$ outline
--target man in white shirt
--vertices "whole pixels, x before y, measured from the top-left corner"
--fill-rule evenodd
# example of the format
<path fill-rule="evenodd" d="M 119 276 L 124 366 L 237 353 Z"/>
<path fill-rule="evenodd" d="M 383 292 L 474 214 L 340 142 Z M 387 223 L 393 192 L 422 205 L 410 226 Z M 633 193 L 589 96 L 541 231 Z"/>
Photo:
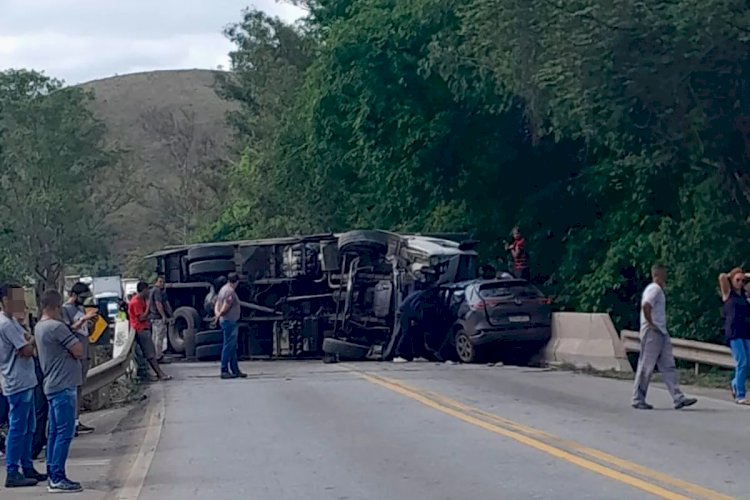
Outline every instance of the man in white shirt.
<path fill-rule="evenodd" d="M 636 409 L 648 410 L 654 408 L 645 401 L 650 380 L 657 366 L 673 400 L 675 409 L 681 409 L 695 404 L 697 399 L 687 397 L 680 391 L 671 342 L 666 326 L 666 300 L 664 292 L 667 276 L 666 267 L 657 264 L 651 267 L 652 283 L 647 286 L 642 295 L 640 319 L 640 331 L 641 347 L 635 380 L 632 406 Z"/>

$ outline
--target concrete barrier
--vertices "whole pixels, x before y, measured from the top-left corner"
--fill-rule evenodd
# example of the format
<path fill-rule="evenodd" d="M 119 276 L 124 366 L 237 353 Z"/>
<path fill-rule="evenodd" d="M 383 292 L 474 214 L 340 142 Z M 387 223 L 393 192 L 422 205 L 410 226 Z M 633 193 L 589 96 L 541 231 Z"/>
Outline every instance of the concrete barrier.
<path fill-rule="evenodd" d="M 632 372 L 625 348 L 608 314 L 602 313 L 584 313 L 562 312 L 553 314 L 552 325 L 552 338 L 545 351 L 545 356 L 548 362 L 570 364 L 580 368 L 591 368 L 599 370 L 613 370 L 623 372 Z"/>

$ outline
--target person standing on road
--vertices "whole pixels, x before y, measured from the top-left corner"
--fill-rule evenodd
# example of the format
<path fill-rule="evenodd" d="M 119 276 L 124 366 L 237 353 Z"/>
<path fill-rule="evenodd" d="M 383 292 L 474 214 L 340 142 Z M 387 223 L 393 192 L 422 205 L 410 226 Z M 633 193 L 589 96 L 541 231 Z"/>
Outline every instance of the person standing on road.
<path fill-rule="evenodd" d="M 530 281 L 531 277 L 530 273 L 528 253 L 525 239 L 522 235 L 519 227 L 513 227 L 512 234 L 513 241 L 506 246 L 506 250 L 511 252 L 513 263 L 513 273 L 516 278 Z"/>
<path fill-rule="evenodd" d="M 749 404 L 746 398 L 746 382 L 750 352 L 750 304 L 744 287 L 746 276 L 741 268 L 734 268 L 728 273 L 722 273 L 719 277 L 719 282 L 723 303 L 724 325 L 725 340 L 730 347 L 736 365 L 735 375 L 731 383 L 731 392 L 737 404 L 745 405 Z"/>
<path fill-rule="evenodd" d="M 149 285 L 142 281 L 137 284 L 137 292 L 131 300 L 128 306 L 128 315 L 131 328 L 134 330 L 136 343 L 140 348 L 144 357 L 155 373 L 158 379 L 163 381 L 170 380 L 171 376 L 166 375 L 159 365 L 156 359 L 156 352 L 148 319 L 149 315 L 148 301 L 149 293 Z"/>
<path fill-rule="evenodd" d="M 80 492 L 83 488 L 80 483 L 72 481 L 66 475 L 66 464 L 71 443 L 75 433 L 75 427 L 77 400 L 77 389 L 82 383 L 82 373 L 80 361 L 84 356 L 84 348 L 77 335 L 62 320 L 62 296 L 55 290 L 46 290 L 41 298 L 42 317 L 35 327 L 35 334 L 40 362 L 44 376 L 44 392 L 48 401 L 48 436 L 46 458 L 49 477 L 48 492 L 55 493 Z"/>
<path fill-rule="evenodd" d="M 214 312 L 223 334 L 223 344 L 221 358 L 221 371 L 220 375 L 222 379 L 247 378 L 246 374 L 240 371 L 238 363 L 238 322 L 241 316 L 241 306 L 236 291 L 239 281 L 239 275 L 231 272 L 227 277 L 227 282 L 219 291 L 215 305 Z"/>
<path fill-rule="evenodd" d="M 399 336 L 395 351 L 394 363 L 404 363 L 413 361 L 415 353 L 414 344 L 415 336 L 415 330 L 418 330 L 422 321 L 422 314 L 426 292 L 425 290 L 415 290 L 407 296 L 401 304 L 398 310 L 398 320 Z"/>
<path fill-rule="evenodd" d="M 81 384 L 77 390 L 76 423 L 76 428 L 75 435 L 84 434 L 88 434 L 94 432 L 94 428 L 80 423 L 79 418 L 83 399 L 82 394 L 82 385 L 86 382 L 90 361 L 89 326 L 89 321 L 96 317 L 96 313 L 92 312 L 87 314 L 84 309 L 84 302 L 88 299 L 93 299 L 89 286 L 81 282 L 77 282 L 72 286 L 67 300 L 63 306 L 62 311 L 63 320 L 75 333 L 84 350 L 84 355 L 80 362 L 82 373 Z"/>
<path fill-rule="evenodd" d="M 647 390 L 655 368 L 658 367 L 669 392 L 673 400 L 675 409 L 681 409 L 695 404 L 698 400 L 686 396 L 680 391 L 671 342 L 667 328 L 666 311 L 666 300 L 664 292 L 667 276 L 667 272 L 664 266 L 657 264 L 651 267 L 652 283 L 647 286 L 642 295 L 640 318 L 640 334 L 641 342 L 639 359 L 635 377 L 632 407 L 638 409 L 649 410 L 654 408 L 646 402 Z"/>
<path fill-rule="evenodd" d="M 6 467 L 7 473 L 5 487 L 10 488 L 35 486 L 38 482 L 47 480 L 47 476 L 36 471 L 33 466 L 32 457 L 32 444 L 36 429 L 35 390 L 38 383 L 33 358 L 35 350 L 34 340 L 15 319 L 14 315 L 25 311 L 24 293 L 23 288 L 2 283 L 0 287 L 0 300 L 2 307 L 0 318 L 0 379 L 3 395 L 7 400 L 9 411 L 8 419 L 9 425 L 6 441 Z"/>
<path fill-rule="evenodd" d="M 149 306 L 149 317 L 151 324 L 153 342 L 155 346 L 155 353 L 157 362 L 161 364 L 165 364 L 169 362 L 164 357 L 164 345 L 166 337 L 168 323 L 173 313 L 165 288 L 165 280 L 163 276 L 158 276 L 150 293 L 148 304 Z"/>

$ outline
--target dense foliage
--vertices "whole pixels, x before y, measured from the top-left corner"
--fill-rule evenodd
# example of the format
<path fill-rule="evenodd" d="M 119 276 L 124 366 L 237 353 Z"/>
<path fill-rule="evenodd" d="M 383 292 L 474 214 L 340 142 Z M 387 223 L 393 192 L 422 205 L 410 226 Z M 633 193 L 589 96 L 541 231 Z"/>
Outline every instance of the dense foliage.
<path fill-rule="evenodd" d="M 740 0 L 606 0 L 309 0 L 309 15 L 295 27 L 252 11 L 227 33 L 237 47 L 232 57 L 235 76 L 222 82 L 224 96 L 240 102 L 241 110 L 231 117 L 243 152 L 234 172 L 232 204 L 212 230 L 214 238 L 263 237 L 290 233 L 372 227 L 417 231 L 471 231 L 483 241 L 485 260 L 505 260 L 501 245 L 513 224 L 520 223 L 531 243 L 533 271 L 566 309 L 610 311 L 620 326 L 632 326 L 636 318 L 638 295 L 653 260 L 663 261 L 670 267 L 669 304 L 674 334 L 701 339 L 717 339 L 719 319 L 715 279 L 720 270 L 748 263 L 746 240 L 750 202 L 750 50 L 750 5 Z"/>
<path fill-rule="evenodd" d="M 103 262 L 106 253 L 101 236 L 106 234 L 102 223 L 107 202 L 94 192 L 94 182 L 102 168 L 116 163 L 116 156 L 103 147 L 104 129 L 85 106 L 90 96 L 79 88 L 63 87 L 63 83 L 34 72 L 10 70 L 0 73 L 0 243 L 0 280 L 37 284 L 39 290 L 60 287 L 66 271 L 79 270 L 96 271 L 95 265 Z"/>

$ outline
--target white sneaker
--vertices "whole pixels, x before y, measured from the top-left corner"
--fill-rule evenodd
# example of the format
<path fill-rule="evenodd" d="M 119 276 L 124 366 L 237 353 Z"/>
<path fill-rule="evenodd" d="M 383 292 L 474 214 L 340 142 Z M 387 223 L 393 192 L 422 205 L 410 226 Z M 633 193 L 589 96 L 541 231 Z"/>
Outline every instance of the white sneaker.
<path fill-rule="evenodd" d="M 406 359 L 401 357 L 397 357 L 393 359 L 393 363 L 406 363 L 410 362 Z"/>

